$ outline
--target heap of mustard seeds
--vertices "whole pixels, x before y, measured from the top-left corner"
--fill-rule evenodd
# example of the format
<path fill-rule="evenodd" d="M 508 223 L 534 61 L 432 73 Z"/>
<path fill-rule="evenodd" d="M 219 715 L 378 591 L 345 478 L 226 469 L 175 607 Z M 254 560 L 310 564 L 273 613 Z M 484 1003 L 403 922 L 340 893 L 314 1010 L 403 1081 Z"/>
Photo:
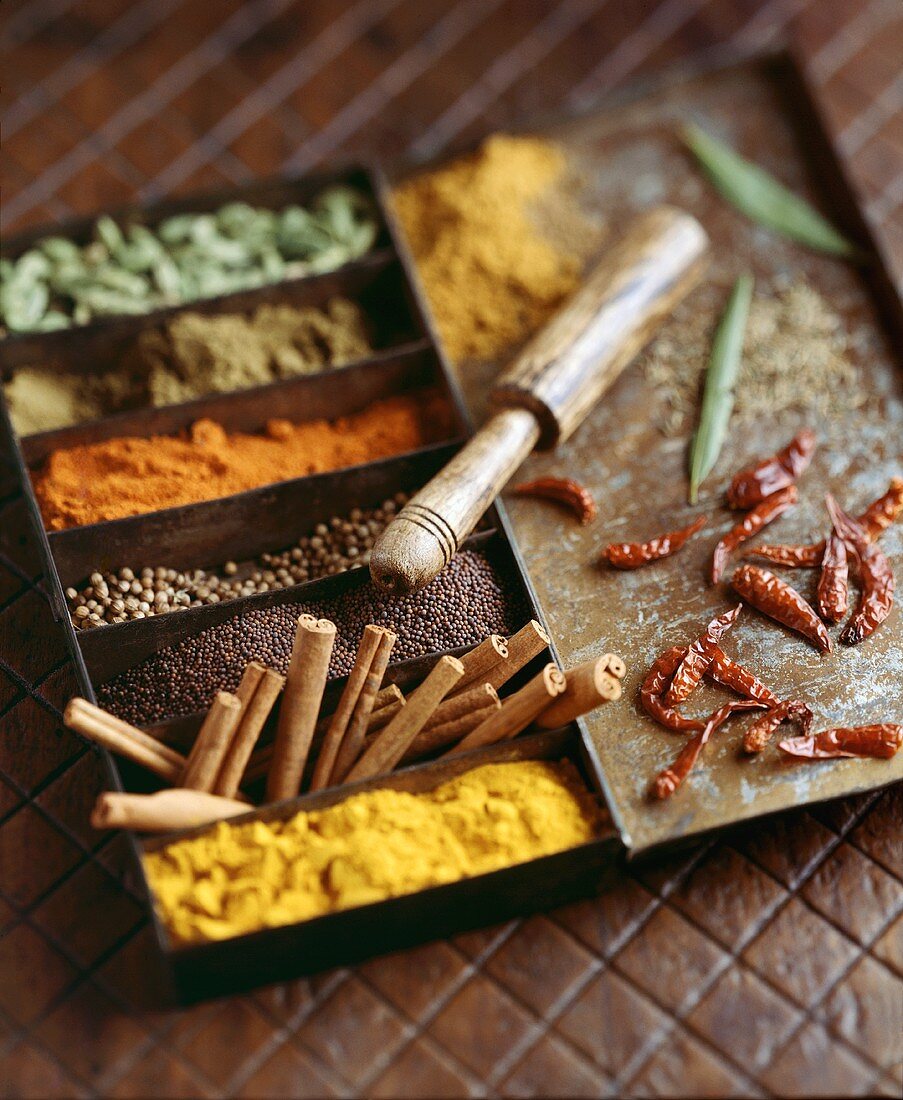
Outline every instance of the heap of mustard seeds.
<path fill-rule="evenodd" d="M 549 213 L 539 209 L 551 188 L 560 182 L 566 170 L 565 156 L 557 146 L 539 138 L 496 135 L 486 140 L 475 153 L 405 180 L 394 192 L 394 205 L 414 254 L 443 343 L 453 360 L 492 359 L 522 341 L 541 326 L 577 286 L 581 263 L 575 255 L 558 248 L 540 226 Z"/>
<path fill-rule="evenodd" d="M 176 944 L 222 940 L 263 928 L 285 925 L 507 867 L 580 845 L 600 834 L 604 814 L 571 762 L 522 761 L 480 766 L 426 793 L 414 794 L 387 789 L 369 790 L 320 811 L 301 812 L 284 821 L 233 824 L 225 821 L 196 837 L 179 841 L 144 856 L 145 866 L 160 916 Z"/>
<path fill-rule="evenodd" d="M 850 340 L 841 318 L 815 289 L 803 282 L 777 283 L 765 293 L 755 295 L 750 310 L 733 414 L 738 422 L 748 422 L 789 410 L 807 411 L 827 420 L 862 406 L 868 398 L 850 354 Z M 723 305 L 723 290 L 711 284 L 682 302 L 643 359 L 644 377 L 653 384 L 659 405 L 657 425 L 666 435 L 677 435 L 687 430 L 698 410 L 701 388 L 715 330 Z"/>

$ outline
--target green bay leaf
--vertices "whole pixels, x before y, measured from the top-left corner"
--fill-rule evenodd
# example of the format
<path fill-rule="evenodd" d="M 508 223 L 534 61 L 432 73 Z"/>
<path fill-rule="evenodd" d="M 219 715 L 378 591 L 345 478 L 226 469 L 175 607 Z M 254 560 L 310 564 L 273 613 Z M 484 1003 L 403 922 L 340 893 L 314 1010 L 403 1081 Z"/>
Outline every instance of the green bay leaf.
<path fill-rule="evenodd" d="M 681 137 L 715 186 L 726 199 L 745 215 L 760 224 L 809 247 L 829 254 L 850 258 L 858 256 L 860 251 L 810 204 L 760 167 L 742 157 L 729 146 L 708 134 L 697 125 L 690 123 L 683 127 Z"/>

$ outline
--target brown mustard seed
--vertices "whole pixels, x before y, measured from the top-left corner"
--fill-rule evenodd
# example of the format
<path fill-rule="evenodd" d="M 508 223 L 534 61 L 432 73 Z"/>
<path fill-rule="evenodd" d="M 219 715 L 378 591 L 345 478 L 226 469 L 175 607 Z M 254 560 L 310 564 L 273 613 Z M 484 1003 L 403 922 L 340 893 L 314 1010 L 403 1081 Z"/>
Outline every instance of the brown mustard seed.
<path fill-rule="evenodd" d="M 475 644 L 491 633 L 509 634 L 527 618 L 528 610 L 481 551 L 463 551 L 424 590 L 398 599 L 384 595 L 367 582 L 335 598 L 315 604 L 298 601 L 270 608 L 249 610 L 157 654 L 105 684 L 97 691 L 100 705 L 127 721 L 142 725 L 206 710 L 218 690 L 235 690 L 248 661 L 258 660 L 284 674 L 288 668 L 298 615 L 305 611 L 336 622 L 337 634 L 329 671 L 331 679 L 349 674 L 365 626 L 371 623 L 391 628 L 399 635 L 391 658 L 396 662 Z"/>

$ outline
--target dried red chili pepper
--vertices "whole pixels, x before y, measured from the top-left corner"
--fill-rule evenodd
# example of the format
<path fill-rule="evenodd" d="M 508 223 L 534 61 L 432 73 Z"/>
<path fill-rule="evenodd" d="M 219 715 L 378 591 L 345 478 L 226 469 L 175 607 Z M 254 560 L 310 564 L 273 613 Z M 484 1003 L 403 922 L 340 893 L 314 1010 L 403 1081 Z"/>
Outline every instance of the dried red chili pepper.
<path fill-rule="evenodd" d="M 531 496 L 558 502 L 570 509 L 582 525 L 590 523 L 596 516 L 596 504 L 590 492 L 574 480 L 548 476 L 515 485 L 512 491 L 520 496 Z"/>
<path fill-rule="evenodd" d="M 688 653 L 688 646 L 674 646 L 662 653 L 651 666 L 640 689 L 640 698 L 642 706 L 653 719 L 669 729 L 680 732 L 698 731 L 704 728 L 705 723 L 700 720 L 687 718 L 679 714 L 675 709 L 664 704 L 662 696 L 678 666 Z"/>
<path fill-rule="evenodd" d="M 788 445 L 772 457 L 763 460 L 755 466 L 739 472 L 732 481 L 727 493 L 728 504 L 733 508 L 746 509 L 757 505 L 773 494 L 793 484 L 809 465 L 816 446 L 815 434 L 809 429 L 802 429 Z"/>
<path fill-rule="evenodd" d="M 712 680 L 737 692 L 747 698 L 761 702 L 770 707 L 777 707 L 780 703 L 779 698 L 751 672 L 741 665 L 731 659 L 718 647 L 712 647 L 712 661 L 705 674 Z"/>
<path fill-rule="evenodd" d="M 686 700 L 699 684 L 712 661 L 714 655 L 712 650 L 734 623 L 742 610 L 742 604 L 738 604 L 734 609 L 710 621 L 704 632 L 690 645 L 686 656 L 677 667 L 670 685 L 662 698 L 663 704 L 667 707 L 674 707 Z"/>
<path fill-rule="evenodd" d="M 743 557 L 763 559 L 779 565 L 791 568 L 812 567 L 817 567 L 821 562 L 825 547 L 825 541 L 819 543 L 805 545 L 765 544 L 752 548 L 745 553 Z"/>
<path fill-rule="evenodd" d="M 858 517 L 858 521 L 865 529 L 870 541 L 875 541 L 894 521 L 903 509 L 903 478 L 894 476 L 887 491 L 880 497 L 869 505 L 863 513 Z"/>
<path fill-rule="evenodd" d="M 843 644 L 850 645 L 858 644 L 873 633 L 889 615 L 892 608 L 895 584 L 893 572 L 886 556 L 877 545 L 869 541 L 865 528 L 841 509 L 834 498 L 828 493 L 826 501 L 835 529 L 843 539 L 848 551 L 857 560 L 861 592 L 856 611 L 841 633 L 840 639 Z"/>
<path fill-rule="evenodd" d="M 848 605 L 848 565 L 846 545 L 835 529 L 827 539 L 822 561 L 816 601 L 819 612 L 823 618 L 831 622 L 837 622 L 845 615 Z"/>
<path fill-rule="evenodd" d="M 785 721 L 794 721 L 800 724 L 804 733 L 808 733 L 814 716 L 807 705 L 798 701 L 788 700 L 780 703 L 765 714 L 746 730 L 743 748 L 749 754 L 762 752 L 767 746 L 778 727 Z"/>
<path fill-rule="evenodd" d="M 739 595 L 757 610 L 800 634 L 824 652 L 831 652 L 832 643 L 825 627 L 812 607 L 795 589 L 773 574 L 756 566 L 744 565 L 738 568 L 732 577 L 732 585 Z"/>
<path fill-rule="evenodd" d="M 837 758 L 862 757 L 889 759 L 893 757 L 903 744 L 903 726 L 885 723 L 852 728 L 838 728 L 826 730 L 811 735 L 788 739 L 779 743 L 778 748 L 788 755 L 796 758 L 813 760 Z"/>
<path fill-rule="evenodd" d="M 891 480 L 889 488 L 882 496 L 870 503 L 858 518 L 858 522 L 865 528 L 870 541 L 875 541 L 894 521 L 903 509 L 903 478 L 896 477 Z M 744 555 L 749 558 L 761 558 L 786 567 L 816 567 L 821 563 L 826 544 L 824 540 L 817 543 L 797 546 L 780 544 L 762 545 L 751 549 Z"/>
<path fill-rule="evenodd" d="M 791 485 L 773 494 L 754 508 L 718 542 L 713 553 L 711 572 L 711 582 L 716 585 L 721 578 L 730 555 L 736 548 L 794 505 L 798 499 L 798 493 L 795 485 Z"/>
<path fill-rule="evenodd" d="M 663 534 L 645 542 L 633 543 L 610 544 L 603 552 L 602 557 L 611 565 L 617 568 L 627 570 L 637 568 L 652 561 L 658 560 L 674 554 L 686 543 L 691 536 L 703 528 L 707 521 L 705 517 L 700 517 L 687 527 Z"/>
<path fill-rule="evenodd" d="M 728 717 L 736 712 L 763 707 L 762 702 L 746 699 L 732 701 L 715 710 L 705 722 L 703 729 L 686 743 L 672 764 L 658 775 L 653 782 L 650 789 L 650 796 L 660 800 L 670 797 L 691 771 L 712 734 Z"/>

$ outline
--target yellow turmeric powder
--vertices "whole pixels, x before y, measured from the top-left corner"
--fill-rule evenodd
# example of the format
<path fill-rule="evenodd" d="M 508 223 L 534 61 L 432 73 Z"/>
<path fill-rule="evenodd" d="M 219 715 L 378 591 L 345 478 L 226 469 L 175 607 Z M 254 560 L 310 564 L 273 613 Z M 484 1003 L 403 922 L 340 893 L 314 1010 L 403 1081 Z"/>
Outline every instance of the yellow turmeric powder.
<path fill-rule="evenodd" d="M 394 191 L 393 202 L 414 254 L 442 340 L 453 360 L 495 357 L 539 328 L 576 287 L 580 265 L 576 258 L 564 255 L 542 236 L 530 216 L 533 204 L 560 179 L 566 167 L 561 149 L 540 138 L 495 135 L 486 140 L 474 154 L 410 178 Z"/>
<path fill-rule="evenodd" d="M 354 795 L 322 811 L 302 812 L 284 821 L 232 824 L 225 820 L 198 837 L 174 843 L 145 856 L 145 866 L 161 917 L 176 944 L 225 939 L 267 927 L 284 925 L 427 888 L 533 859 L 587 842 L 599 833 L 604 815 L 571 762 L 522 761 L 478 767 L 421 795 L 380 788 Z"/>

